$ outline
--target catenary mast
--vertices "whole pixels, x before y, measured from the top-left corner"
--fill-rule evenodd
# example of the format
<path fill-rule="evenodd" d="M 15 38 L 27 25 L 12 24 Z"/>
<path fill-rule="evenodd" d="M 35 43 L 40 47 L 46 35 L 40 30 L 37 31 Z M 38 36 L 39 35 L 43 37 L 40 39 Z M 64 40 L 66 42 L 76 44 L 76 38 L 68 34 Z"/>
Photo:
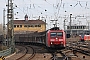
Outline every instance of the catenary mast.
<path fill-rule="evenodd" d="M 14 37 L 14 31 L 13 26 L 14 28 L 13 23 L 14 18 L 13 9 L 13 4 L 12 0 L 8 0 L 7 11 L 7 43 L 8 41 L 7 46 L 10 47 L 11 47 L 11 52 L 12 54 L 15 50 L 15 46 Z"/>

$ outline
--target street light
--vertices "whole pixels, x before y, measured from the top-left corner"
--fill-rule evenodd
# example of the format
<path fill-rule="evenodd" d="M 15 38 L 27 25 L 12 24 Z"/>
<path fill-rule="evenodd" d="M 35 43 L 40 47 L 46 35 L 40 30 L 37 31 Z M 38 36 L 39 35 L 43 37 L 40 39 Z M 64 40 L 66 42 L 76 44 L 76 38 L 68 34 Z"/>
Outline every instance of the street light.
<path fill-rule="evenodd" d="M 66 30 L 65 27 L 65 23 L 66 19 L 64 19 L 64 32 Z"/>
<path fill-rule="evenodd" d="M 72 14 L 70 14 L 70 33 L 72 36 L 71 25 L 72 21 L 71 18 Z"/>

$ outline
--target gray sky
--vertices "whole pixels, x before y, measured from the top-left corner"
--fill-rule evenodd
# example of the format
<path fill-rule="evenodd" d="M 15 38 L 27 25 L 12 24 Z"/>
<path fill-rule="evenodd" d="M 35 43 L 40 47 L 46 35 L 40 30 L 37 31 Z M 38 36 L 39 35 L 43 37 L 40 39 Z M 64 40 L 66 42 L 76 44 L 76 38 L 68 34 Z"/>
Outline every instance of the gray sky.
<path fill-rule="evenodd" d="M 58 19 L 58 25 L 62 30 L 63 28 L 63 21 L 65 18 L 62 18 L 66 16 L 66 25 L 68 25 L 68 23 L 70 19 L 69 18 L 71 12 L 72 14 L 72 18 L 73 16 L 72 20 L 72 24 L 78 24 L 76 25 L 82 24 L 87 25 L 86 19 L 88 21 L 90 20 L 89 16 L 90 18 L 90 0 L 13 0 L 14 3 L 14 15 L 15 13 L 14 18 L 24 19 L 24 15 L 27 14 L 28 14 L 30 20 L 31 19 L 38 19 L 38 16 L 44 17 L 46 18 L 40 18 L 44 20 L 46 19 L 47 20 L 47 24 L 48 28 L 52 27 L 53 25 L 51 24 L 55 22 L 51 22 L 50 20 Z M 0 0 L 0 17 L 1 15 L 0 23 L 2 23 L 3 19 L 3 10 L 4 8 L 7 9 L 6 4 L 7 4 L 7 0 Z M 17 4 L 17 7 L 15 7 L 16 6 Z M 17 13 L 18 11 L 18 15 Z M 76 16 L 76 20 L 75 18 Z"/>

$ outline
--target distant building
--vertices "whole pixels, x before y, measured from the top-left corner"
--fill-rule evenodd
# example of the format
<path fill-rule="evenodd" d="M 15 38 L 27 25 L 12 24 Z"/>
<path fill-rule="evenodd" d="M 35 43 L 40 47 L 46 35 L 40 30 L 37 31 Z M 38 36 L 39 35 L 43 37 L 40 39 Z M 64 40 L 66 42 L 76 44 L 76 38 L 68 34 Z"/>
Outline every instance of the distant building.
<path fill-rule="evenodd" d="M 41 32 L 46 30 L 46 23 L 44 21 L 37 19 L 39 20 L 28 20 L 28 16 L 26 14 L 25 16 L 25 20 L 15 20 L 13 21 L 14 25 L 14 33 L 28 33 L 37 32 Z"/>
<path fill-rule="evenodd" d="M 71 28 L 68 24 L 66 32 L 68 34 L 72 33 L 73 34 L 80 34 L 84 33 L 84 32 L 89 30 L 88 27 L 89 26 L 83 25 L 72 25 Z"/>
<path fill-rule="evenodd" d="M 71 29 L 76 30 L 76 29 L 81 30 L 89 28 L 85 25 L 73 25 L 70 27 L 71 26 L 67 26 L 67 30 L 71 28 Z"/>

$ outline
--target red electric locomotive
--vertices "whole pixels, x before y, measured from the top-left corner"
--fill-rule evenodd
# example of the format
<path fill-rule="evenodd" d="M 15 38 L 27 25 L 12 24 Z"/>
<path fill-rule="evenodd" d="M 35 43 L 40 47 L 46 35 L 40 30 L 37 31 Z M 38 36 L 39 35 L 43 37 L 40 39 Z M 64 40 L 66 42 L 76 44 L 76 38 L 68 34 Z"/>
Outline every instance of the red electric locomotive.
<path fill-rule="evenodd" d="M 58 47 L 56 46 L 61 47 L 65 47 L 66 45 L 66 38 L 64 30 L 49 30 L 48 32 L 47 30 L 46 39 L 46 46 L 51 47 Z"/>

